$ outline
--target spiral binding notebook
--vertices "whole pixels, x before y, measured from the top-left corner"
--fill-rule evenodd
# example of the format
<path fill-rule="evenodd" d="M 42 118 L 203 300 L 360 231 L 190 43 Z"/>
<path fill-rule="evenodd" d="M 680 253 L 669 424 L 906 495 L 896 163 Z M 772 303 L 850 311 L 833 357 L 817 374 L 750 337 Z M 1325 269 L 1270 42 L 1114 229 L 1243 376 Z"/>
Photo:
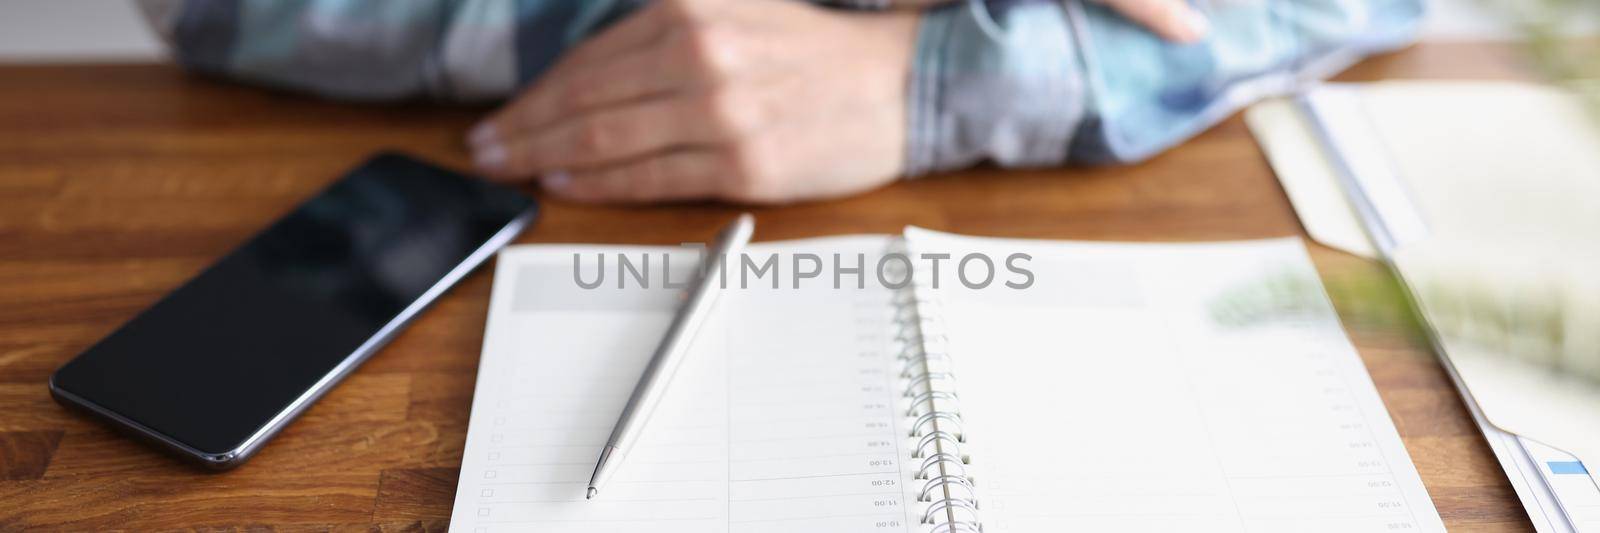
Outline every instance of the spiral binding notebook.
<path fill-rule="evenodd" d="M 1093 531 L 1444 531 L 1440 521 L 1370 380 L 1324 298 L 1304 250 L 1296 239 L 1177 245 L 1050 242 L 963 237 L 911 228 L 902 236 L 855 236 L 752 245 L 710 318 L 627 462 L 599 499 L 585 502 L 584 488 L 599 449 L 674 309 L 677 291 L 662 279 L 684 280 L 695 257 L 681 247 L 511 246 L 500 255 L 451 528 L 455 531 L 862 531 L 970 532 Z M 1313 305 L 1245 320 L 1225 312 L 1241 302 L 1268 302 L 1287 278 L 1315 286 Z M 949 254 L 936 273 L 924 257 Z"/>

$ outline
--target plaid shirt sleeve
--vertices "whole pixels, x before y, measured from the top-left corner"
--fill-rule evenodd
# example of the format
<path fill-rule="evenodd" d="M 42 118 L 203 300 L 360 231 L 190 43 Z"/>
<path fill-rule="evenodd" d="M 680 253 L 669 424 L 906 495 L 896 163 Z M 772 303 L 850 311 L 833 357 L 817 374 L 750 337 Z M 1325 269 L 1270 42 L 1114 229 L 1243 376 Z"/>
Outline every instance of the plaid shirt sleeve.
<path fill-rule="evenodd" d="M 906 166 L 908 176 L 964 167 L 986 160 L 1006 167 L 1059 165 L 1067 162 L 1110 163 L 1139 161 L 1194 135 L 1262 96 L 1290 91 L 1305 82 L 1329 76 L 1367 54 L 1408 44 L 1423 10 L 1419 0 L 1267 0 L 1210 4 L 1212 31 L 1205 41 L 1187 46 L 1166 43 L 1093 1 L 973 0 L 929 10 L 920 26 L 909 96 L 910 113 Z"/>
<path fill-rule="evenodd" d="M 140 0 L 152 24 L 169 40 L 177 60 L 187 68 L 298 91 L 351 100 L 390 100 L 421 97 L 470 101 L 503 98 L 547 68 L 563 50 L 634 8 L 640 0 L 181 0 Z"/>

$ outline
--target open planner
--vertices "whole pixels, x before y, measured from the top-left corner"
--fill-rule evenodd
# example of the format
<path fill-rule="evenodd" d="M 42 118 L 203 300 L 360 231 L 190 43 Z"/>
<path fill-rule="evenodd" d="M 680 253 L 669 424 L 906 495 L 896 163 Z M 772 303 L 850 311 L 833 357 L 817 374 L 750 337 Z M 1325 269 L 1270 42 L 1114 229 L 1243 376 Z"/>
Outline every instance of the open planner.
<path fill-rule="evenodd" d="M 1223 531 L 1443 531 L 1443 526 L 1368 376 L 1326 299 L 1298 239 L 1196 244 L 1126 244 L 974 238 L 911 228 L 899 236 L 853 236 L 753 244 L 719 276 L 728 285 L 623 467 L 595 501 L 583 498 L 598 453 L 674 311 L 682 288 L 662 282 L 688 279 L 696 250 L 680 247 L 534 245 L 510 247 L 500 254 L 451 528 L 455 531 L 609 532 L 614 531 L 846 532 Z M 1271 313 L 1273 288 L 1288 278 L 1317 287 L 1313 312 Z M 1243 302 L 1269 302 L 1253 320 L 1241 320 L 1225 311 Z"/>

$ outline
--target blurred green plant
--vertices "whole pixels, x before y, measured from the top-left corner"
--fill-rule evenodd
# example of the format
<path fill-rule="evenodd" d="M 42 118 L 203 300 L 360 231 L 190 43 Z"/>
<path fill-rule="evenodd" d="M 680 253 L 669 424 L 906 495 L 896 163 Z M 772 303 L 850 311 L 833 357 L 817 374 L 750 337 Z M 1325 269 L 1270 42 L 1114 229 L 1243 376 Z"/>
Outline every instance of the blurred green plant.
<path fill-rule="evenodd" d="M 1385 270 L 1347 270 L 1318 279 L 1284 271 L 1226 290 L 1211 302 L 1212 318 L 1223 327 L 1245 328 L 1293 322 L 1327 313 L 1330 298 L 1352 332 L 1403 337 L 1418 343 L 1428 342 L 1429 335 L 1415 301 L 1425 308 L 1427 323 L 1460 362 L 1485 355 L 1497 364 L 1477 367 L 1498 377 L 1547 376 L 1545 383 L 1581 383 L 1600 391 L 1600 255 L 1591 217 L 1573 216 L 1578 223 L 1542 237 L 1561 236 L 1534 255 L 1520 245 L 1527 235 L 1505 242 L 1472 242 L 1426 247 L 1402 256 L 1410 291 Z M 1577 94 L 1592 121 L 1600 126 L 1600 35 L 1600 0 L 1479 0 L 1519 32 L 1530 65 L 1544 80 Z M 1590 212 L 1600 206 L 1599 198 L 1587 208 Z M 1523 385 L 1537 381 L 1503 381 Z"/>
<path fill-rule="evenodd" d="M 1600 0 L 1478 0 L 1503 18 L 1525 37 L 1527 51 L 1535 68 L 1551 81 L 1575 91 L 1584 101 L 1592 118 L 1600 122 L 1600 37 L 1581 34 L 1585 30 L 1593 31 L 1600 26 Z"/>
<path fill-rule="evenodd" d="M 1461 258 L 1457 268 L 1443 269 L 1431 264 L 1433 278 L 1412 288 L 1427 306 L 1428 318 L 1439 334 L 1456 342 L 1466 342 L 1546 370 L 1600 384 L 1600 308 L 1599 291 L 1557 276 L 1485 275 L 1482 266 L 1469 263 L 1492 258 L 1493 254 L 1481 252 Z M 1348 327 L 1372 333 L 1398 335 L 1424 342 L 1427 335 L 1407 290 L 1385 271 L 1341 273 L 1325 278 L 1326 296 L 1316 280 L 1284 272 L 1224 292 L 1212 304 L 1213 318 L 1222 326 L 1243 327 L 1305 318 L 1310 313 L 1326 313 L 1326 299 L 1332 299 Z M 1478 0 L 1523 36 L 1525 51 L 1540 76 L 1577 94 L 1596 123 L 1600 125 L 1600 36 L 1583 34 L 1600 28 L 1600 0 Z M 1569 243 L 1576 248 L 1594 246 L 1591 241 Z M 1593 237 L 1580 231 L 1580 239 Z"/>
<path fill-rule="evenodd" d="M 1411 314 L 1409 304 L 1399 286 L 1389 276 L 1346 274 L 1328 278 L 1324 297 L 1324 286 L 1315 279 L 1284 270 L 1264 277 L 1257 281 L 1231 288 L 1211 302 L 1210 311 L 1214 322 L 1229 327 L 1247 327 L 1264 323 L 1319 318 L 1326 312 L 1325 298 L 1331 299 L 1347 323 L 1363 330 L 1401 335 L 1422 340 L 1420 329 Z"/>
<path fill-rule="evenodd" d="M 1458 342 L 1468 342 L 1557 373 L 1600 384 L 1600 353 L 1568 334 L 1573 315 L 1567 295 L 1553 289 L 1516 288 L 1509 291 L 1478 280 L 1455 279 L 1436 282 L 1419 289 L 1428 303 L 1428 316 L 1439 333 Z M 1404 337 L 1425 343 L 1426 335 L 1406 290 L 1388 273 L 1343 273 L 1325 279 L 1326 297 L 1317 280 L 1285 271 L 1228 289 L 1214 299 L 1209 306 L 1214 322 L 1225 327 L 1241 328 L 1296 321 L 1326 313 L 1329 298 L 1335 303 L 1345 324 L 1356 330 Z"/>

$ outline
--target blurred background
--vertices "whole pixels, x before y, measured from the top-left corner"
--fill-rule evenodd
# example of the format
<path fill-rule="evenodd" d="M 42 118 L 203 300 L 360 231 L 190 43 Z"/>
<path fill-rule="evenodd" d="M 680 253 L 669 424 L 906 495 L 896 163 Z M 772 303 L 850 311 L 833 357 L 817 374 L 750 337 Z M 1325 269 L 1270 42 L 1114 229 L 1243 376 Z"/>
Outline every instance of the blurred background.
<path fill-rule="evenodd" d="M 131 0 L 11 0 L 0 3 L 0 62 L 146 62 L 163 60 L 167 54 L 157 36 L 146 25 L 142 15 Z"/>

